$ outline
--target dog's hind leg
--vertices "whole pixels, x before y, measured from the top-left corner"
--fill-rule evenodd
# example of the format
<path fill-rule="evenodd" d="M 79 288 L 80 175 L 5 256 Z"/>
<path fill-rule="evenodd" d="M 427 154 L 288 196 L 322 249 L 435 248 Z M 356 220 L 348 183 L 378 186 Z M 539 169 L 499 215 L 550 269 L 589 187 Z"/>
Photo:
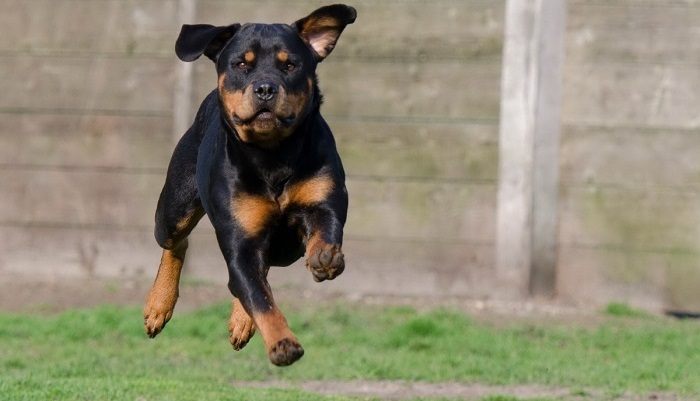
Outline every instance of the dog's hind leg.
<path fill-rule="evenodd" d="M 171 250 L 165 249 L 163 253 L 156 278 L 152 287 L 147 296 L 143 314 L 146 334 L 152 338 L 156 336 L 170 319 L 172 315 L 179 293 L 179 281 L 182 268 L 187 247 L 187 238 L 179 243 L 178 247 Z"/>
<path fill-rule="evenodd" d="M 158 243 L 164 249 L 155 281 L 147 296 L 143 314 L 146 334 L 151 338 L 156 336 L 171 318 L 178 297 L 180 276 L 188 244 L 187 237 L 205 213 L 198 195 L 195 177 L 196 162 L 199 140 L 190 129 L 183 137 L 174 151 L 165 182 L 157 207 L 155 235 Z"/>

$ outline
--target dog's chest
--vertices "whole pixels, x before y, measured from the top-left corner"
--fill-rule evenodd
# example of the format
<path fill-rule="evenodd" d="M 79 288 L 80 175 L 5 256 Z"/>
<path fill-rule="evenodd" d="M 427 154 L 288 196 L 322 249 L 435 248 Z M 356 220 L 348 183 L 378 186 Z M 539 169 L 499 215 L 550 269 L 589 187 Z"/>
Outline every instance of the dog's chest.
<path fill-rule="evenodd" d="M 294 210 L 301 208 L 310 208 L 318 205 L 326 201 L 335 184 L 328 175 L 321 173 L 305 179 L 288 181 L 279 195 L 247 193 L 243 191 L 235 193 L 231 201 L 231 209 L 233 217 L 246 234 L 251 237 L 257 236 L 268 226 Z"/>

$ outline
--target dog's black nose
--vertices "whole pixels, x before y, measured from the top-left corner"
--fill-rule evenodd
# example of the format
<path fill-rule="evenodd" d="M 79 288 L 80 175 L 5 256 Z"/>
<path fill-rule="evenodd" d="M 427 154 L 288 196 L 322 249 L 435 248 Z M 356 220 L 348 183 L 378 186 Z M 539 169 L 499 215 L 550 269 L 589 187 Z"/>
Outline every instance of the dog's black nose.
<path fill-rule="evenodd" d="M 278 86 L 272 82 L 268 81 L 262 81 L 254 84 L 254 91 L 258 98 L 263 101 L 268 101 L 272 99 L 278 92 Z"/>

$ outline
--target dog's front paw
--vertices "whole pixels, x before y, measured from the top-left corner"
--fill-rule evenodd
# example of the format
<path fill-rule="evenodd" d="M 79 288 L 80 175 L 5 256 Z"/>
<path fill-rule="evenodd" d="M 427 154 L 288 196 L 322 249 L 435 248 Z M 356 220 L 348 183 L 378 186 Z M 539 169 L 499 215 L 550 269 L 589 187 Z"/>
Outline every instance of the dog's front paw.
<path fill-rule="evenodd" d="M 344 256 L 339 245 L 331 245 L 326 248 L 317 250 L 307 257 L 307 268 L 312 272 L 314 280 L 317 282 L 333 279 L 342 273 L 345 267 L 344 260 Z"/>
<path fill-rule="evenodd" d="M 294 338 L 286 338 L 281 340 L 268 349 L 268 357 L 273 364 L 279 366 L 286 366 L 290 365 L 302 357 L 304 353 L 304 351 L 300 343 Z"/>

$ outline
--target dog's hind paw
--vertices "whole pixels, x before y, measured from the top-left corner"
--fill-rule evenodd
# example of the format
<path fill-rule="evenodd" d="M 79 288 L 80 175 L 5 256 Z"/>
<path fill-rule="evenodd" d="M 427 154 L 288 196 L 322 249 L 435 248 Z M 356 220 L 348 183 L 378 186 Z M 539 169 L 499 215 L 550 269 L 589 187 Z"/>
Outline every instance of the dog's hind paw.
<path fill-rule="evenodd" d="M 303 356 L 304 351 L 300 343 L 295 339 L 286 338 L 279 341 L 268 350 L 268 357 L 273 364 L 279 366 L 288 366 L 295 362 Z"/>
<path fill-rule="evenodd" d="M 307 260 L 307 268 L 312 272 L 314 280 L 318 282 L 326 280 L 331 280 L 341 274 L 345 268 L 344 257 L 339 245 L 331 245 L 324 249 L 319 249 L 309 256 Z"/>
<path fill-rule="evenodd" d="M 234 298 L 231 315 L 228 325 L 229 333 L 229 340 L 234 350 L 239 351 L 246 345 L 255 333 L 255 326 L 251 317 L 247 314 L 238 300 Z"/>

